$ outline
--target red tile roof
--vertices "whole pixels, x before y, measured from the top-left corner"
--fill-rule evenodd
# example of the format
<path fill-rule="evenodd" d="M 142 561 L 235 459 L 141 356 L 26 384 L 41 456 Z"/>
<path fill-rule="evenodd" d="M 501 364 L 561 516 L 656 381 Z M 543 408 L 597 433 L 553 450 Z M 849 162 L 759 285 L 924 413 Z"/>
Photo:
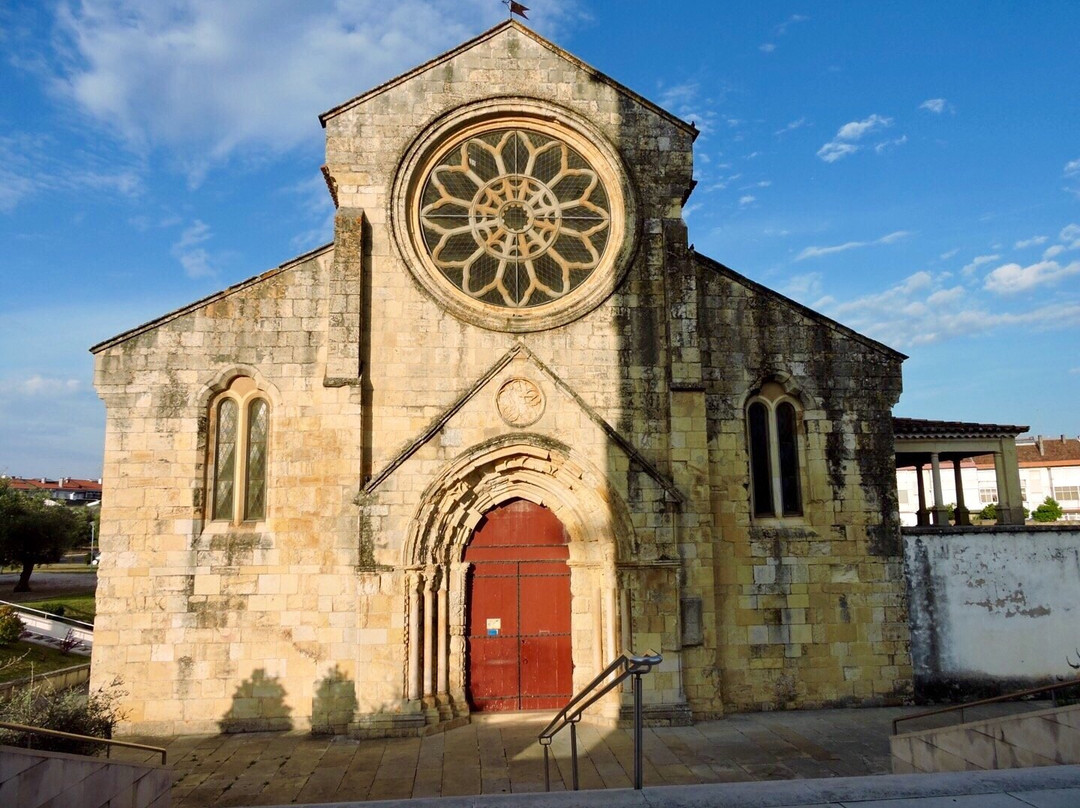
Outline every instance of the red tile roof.
<path fill-rule="evenodd" d="M 13 489 L 28 491 L 92 491 L 101 492 L 102 488 L 101 481 L 97 480 L 70 478 L 61 478 L 57 480 L 52 480 L 45 478 L 31 478 L 5 477 Z"/>
<path fill-rule="evenodd" d="M 895 417 L 893 419 L 894 438 L 901 439 L 998 437 L 1014 437 L 1028 430 L 1027 426 L 932 420 Z"/>
<path fill-rule="evenodd" d="M 1064 436 L 1047 437 L 1039 436 L 1033 439 L 1025 439 L 1017 444 L 1018 463 L 1020 467 L 1080 466 L 1080 438 L 1072 438 Z M 978 467 L 993 467 L 993 456 L 980 456 L 974 459 Z"/>

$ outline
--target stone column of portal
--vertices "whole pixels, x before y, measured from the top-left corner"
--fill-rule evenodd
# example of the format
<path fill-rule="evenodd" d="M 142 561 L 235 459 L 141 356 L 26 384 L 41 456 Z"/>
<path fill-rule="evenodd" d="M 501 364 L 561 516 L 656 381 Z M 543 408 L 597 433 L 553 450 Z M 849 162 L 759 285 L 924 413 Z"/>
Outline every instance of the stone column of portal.
<path fill-rule="evenodd" d="M 624 583 L 619 592 L 620 600 L 620 626 L 621 652 L 629 652 L 633 650 L 631 607 L 631 594 L 629 589 Z"/>
<path fill-rule="evenodd" d="M 423 694 L 426 698 L 434 695 L 433 672 L 434 651 L 433 642 L 435 636 L 433 578 L 432 570 L 427 569 L 425 575 L 422 592 L 423 602 L 423 655 L 422 670 Z"/>
<path fill-rule="evenodd" d="M 604 665 L 609 664 L 618 656 L 617 646 L 618 642 L 617 633 L 616 591 L 614 585 L 605 585 L 603 606 L 604 612 Z"/>
<path fill-rule="evenodd" d="M 408 626 L 408 659 L 407 682 L 407 698 L 411 701 L 416 701 L 420 699 L 420 619 L 419 574 L 413 570 L 406 574 L 406 582 L 408 593 L 409 621 Z"/>
<path fill-rule="evenodd" d="M 437 629 L 438 633 L 437 650 L 437 690 L 436 700 L 441 720 L 449 720 L 452 716 L 448 685 L 448 665 L 449 661 L 448 632 L 449 627 L 448 618 L 449 591 L 448 586 L 448 568 L 444 565 L 440 569 L 437 606 Z"/>
<path fill-rule="evenodd" d="M 450 603 L 448 611 L 449 634 L 448 675 L 448 687 L 453 711 L 456 716 L 464 716 L 470 714 L 465 693 L 466 663 L 466 637 L 465 608 L 467 589 L 467 577 L 470 564 L 466 562 L 456 562 L 450 565 Z"/>
<path fill-rule="evenodd" d="M 436 632 L 435 611 L 434 607 L 435 597 L 435 576 L 433 568 L 428 568 L 425 572 L 425 577 L 423 585 L 423 649 L 422 676 L 424 703 L 424 707 L 430 723 L 437 723 L 438 717 L 435 701 L 434 672 L 435 667 L 434 650 L 434 643 Z"/>
<path fill-rule="evenodd" d="M 595 587 L 593 591 L 592 625 L 592 652 L 595 675 L 599 675 L 609 660 L 604 659 L 603 624 L 603 590 L 599 587 Z"/>
<path fill-rule="evenodd" d="M 933 521 L 935 525 L 942 526 L 948 526 L 948 517 L 947 508 L 944 502 L 942 489 L 941 474 L 939 454 L 932 451 L 931 456 L 932 478 L 934 494 Z"/>
<path fill-rule="evenodd" d="M 633 647 L 631 606 L 631 592 L 627 583 L 624 579 L 619 590 L 620 606 L 619 622 L 621 646 L 620 653 L 630 653 L 636 651 Z M 622 689 L 624 693 L 629 693 L 631 689 L 631 682 L 629 678 L 624 683 Z"/>
<path fill-rule="evenodd" d="M 961 458 L 958 457 L 953 459 L 954 478 L 956 491 L 957 500 L 955 508 L 955 524 L 958 526 L 971 526 L 970 513 L 965 504 L 961 464 Z"/>
<path fill-rule="evenodd" d="M 917 521 L 917 526 L 928 526 L 930 523 L 930 515 L 927 508 L 924 476 L 922 463 L 916 465 L 918 500 L 918 509 L 916 513 Z"/>

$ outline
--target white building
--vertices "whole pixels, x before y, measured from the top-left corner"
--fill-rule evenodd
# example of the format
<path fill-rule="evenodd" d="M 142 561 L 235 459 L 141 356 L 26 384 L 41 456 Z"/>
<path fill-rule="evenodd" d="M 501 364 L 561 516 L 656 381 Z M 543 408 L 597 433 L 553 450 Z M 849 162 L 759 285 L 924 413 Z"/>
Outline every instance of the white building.
<path fill-rule="evenodd" d="M 1016 443 L 1023 506 L 1031 512 L 1049 496 L 1061 505 L 1065 520 L 1080 521 L 1080 439 L 1062 435 L 1054 438 L 1040 436 L 1019 438 Z M 992 455 L 983 455 L 962 460 L 960 474 L 963 500 L 974 516 L 985 505 L 999 502 L 997 477 Z M 902 523 L 906 525 L 916 525 L 919 505 L 917 472 L 913 466 L 897 468 L 898 500 Z M 955 474 L 941 474 L 942 501 L 955 505 L 958 501 Z M 933 502 L 933 475 L 930 466 L 924 466 L 922 472 L 927 501 Z"/>

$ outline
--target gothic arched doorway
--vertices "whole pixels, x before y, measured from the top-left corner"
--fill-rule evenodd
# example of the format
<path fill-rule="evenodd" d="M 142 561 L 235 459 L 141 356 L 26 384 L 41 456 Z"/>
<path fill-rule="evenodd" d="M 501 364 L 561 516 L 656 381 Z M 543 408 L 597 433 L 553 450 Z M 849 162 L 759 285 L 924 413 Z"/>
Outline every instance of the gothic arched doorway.
<path fill-rule="evenodd" d="M 569 553 L 566 530 L 549 509 L 525 500 L 513 500 L 487 512 L 475 530 L 463 556 L 469 566 L 467 630 L 468 698 L 473 711 L 545 709 L 562 707 L 573 696 L 572 672 L 570 571 L 567 562 Z"/>

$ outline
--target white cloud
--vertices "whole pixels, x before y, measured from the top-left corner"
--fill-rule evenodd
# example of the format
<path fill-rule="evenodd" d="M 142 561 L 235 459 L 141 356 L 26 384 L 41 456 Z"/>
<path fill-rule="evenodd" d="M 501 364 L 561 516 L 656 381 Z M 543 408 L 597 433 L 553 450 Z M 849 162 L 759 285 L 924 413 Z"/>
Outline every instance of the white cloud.
<path fill-rule="evenodd" d="M 194 279 L 215 276 L 217 272 L 210 254 L 202 245 L 211 238 L 210 227 L 201 220 L 197 220 L 182 232 L 179 240 L 173 244 L 171 250 L 172 254 L 181 264 L 187 276 Z"/>
<path fill-rule="evenodd" d="M 969 292 L 962 286 L 955 286 L 955 287 L 940 290 L 933 293 L 927 298 L 927 304 L 934 306 L 946 303 L 960 302 Z"/>
<path fill-rule="evenodd" d="M 723 94 L 722 88 L 719 96 L 703 95 L 698 84 L 692 81 L 662 88 L 658 102 L 660 106 L 683 120 L 694 122 L 702 136 L 708 136 L 721 121 L 714 106 Z M 742 121 L 725 115 L 723 120 L 731 128 L 737 127 Z M 712 93 L 716 92 L 716 87 L 709 87 Z"/>
<path fill-rule="evenodd" d="M 46 377 L 36 374 L 23 380 L 16 382 L 14 386 L 17 392 L 27 396 L 55 396 L 76 393 L 81 390 L 82 384 L 79 380 L 70 378 L 64 379 L 60 378 Z"/>
<path fill-rule="evenodd" d="M 798 14 L 794 14 L 777 26 L 775 30 L 778 36 L 782 36 L 786 34 L 789 28 L 796 24 L 810 20 L 808 16 Z"/>
<path fill-rule="evenodd" d="M 1062 278 L 1080 273 L 1080 261 L 1075 261 L 1065 266 L 1061 266 L 1055 261 L 1042 261 L 1025 267 L 1012 263 L 1001 266 L 989 273 L 984 285 L 987 290 L 1000 294 L 1012 294 L 1029 290 L 1041 286 L 1055 283 Z"/>
<path fill-rule="evenodd" d="M 955 248 L 941 254 L 939 257 L 940 260 L 946 260 L 950 259 L 956 255 L 960 252 L 960 248 Z"/>
<path fill-rule="evenodd" d="M 1075 249 L 1080 248 L 1080 225 L 1076 224 L 1068 224 L 1059 234 L 1059 239 L 1070 249 Z"/>
<path fill-rule="evenodd" d="M 1054 258 L 1066 251 L 1066 247 L 1060 244 L 1050 245 L 1044 252 L 1042 256 L 1044 260 L 1049 260 Z"/>
<path fill-rule="evenodd" d="M 935 98 L 933 99 L 928 99 L 919 105 L 919 109 L 927 110 L 935 114 L 940 114 L 951 107 L 944 98 Z"/>
<path fill-rule="evenodd" d="M 790 122 L 780 129 L 773 133 L 778 136 L 800 128 L 806 125 L 806 121 L 805 117 L 801 117 L 798 119 Z"/>
<path fill-rule="evenodd" d="M 1075 177 L 1080 176 L 1080 159 L 1076 159 L 1068 162 L 1064 168 L 1064 175 L 1068 177 Z"/>
<path fill-rule="evenodd" d="M 829 246 L 812 246 L 804 248 L 795 259 L 797 261 L 829 255 L 863 247 L 892 244 L 905 238 L 911 234 L 907 231 L 896 231 L 878 239 L 870 241 L 850 241 L 839 245 Z"/>
<path fill-rule="evenodd" d="M 809 305 L 815 300 L 819 299 L 823 293 L 823 276 L 819 271 L 792 276 L 781 290 L 783 294 Z"/>
<path fill-rule="evenodd" d="M 740 207 L 746 207 L 753 204 L 756 200 L 756 197 L 752 195 L 745 195 L 739 198 L 738 203 Z"/>
<path fill-rule="evenodd" d="M 500 5 L 483 0 L 399 0 L 390 4 L 343 0 L 332 3 L 270 3 L 257 0 L 177 0 L 167 3 L 148 3 L 141 0 L 88 0 L 60 5 L 57 18 L 64 49 L 64 71 L 55 84 L 81 110 L 137 148 L 162 147 L 175 150 L 194 175 L 206 170 L 206 163 L 225 159 L 243 144 L 276 154 L 305 142 L 316 143 L 321 136 L 316 115 L 496 23 L 503 15 Z M 567 3 L 545 13 L 548 29 L 576 11 Z"/>
<path fill-rule="evenodd" d="M 142 170 L 138 163 L 124 158 L 104 158 L 96 154 L 62 149 L 50 135 L 41 135 L 25 132 L 20 134 L 0 136 L 0 212 L 11 212 L 23 199 L 39 193 L 78 192 L 89 191 L 133 197 L 142 193 Z"/>
<path fill-rule="evenodd" d="M 848 143 L 840 143 L 833 141 L 823 145 L 817 152 L 817 156 L 827 163 L 832 163 L 859 150 L 858 146 Z"/>
<path fill-rule="evenodd" d="M 964 300 L 975 300 L 972 291 L 962 286 L 939 288 L 939 282 L 944 276 L 932 276 L 926 272 L 918 272 L 885 291 L 841 302 L 828 298 L 817 303 L 822 311 L 861 332 L 898 348 L 935 343 L 958 337 L 968 338 L 1001 328 L 1048 329 L 1080 326 L 1080 303 L 1058 303 L 1014 313 L 988 308 L 977 303 L 964 307 Z"/>
<path fill-rule="evenodd" d="M 874 114 L 863 120 L 850 122 L 842 126 L 838 131 L 836 137 L 838 139 L 851 141 L 860 139 L 870 132 L 891 126 L 893 121 L 887 117 Z"/>
<path fill-rule="evenodd" d="M 833 140 L 823 145 L 817 152 L 817 156 L 825 162 L 832 163 L 859 150 L 860 146 L 854 143 L 870 133 L 891 126 L 893 121 L 887 117 L 874 114 L 863 120 L 850 122 L 841 126 Z M 889 142 L 874 147 L 879 153 L 889 146 Z M 891 143 L 903 143 L 906 139 L 905 135 Z"/>
<path fill-rule="evenodd" d="M 961 272 L 964 277 L 971 277 L 981 266 L 998 260 L 1001 256 L 997 254 L 990 254 L 977 256 L 969 263 L 962 268 Z"/>
<path fill-rule="evenodd" d="M 1018 241 L 1014 244 L 1014 249 L 1024 249 L 1029 247 L 1041 245 L 1047 241 L 1049 237 L 1042 235 L 1031 237 L 1031 238 Z"/>
<path fill-rule="evenodd" d="M 764 43 L 759 46 L 759 50 L 764 53 L 773 53 L 776 49 L 776 45 L 773 43 Z"/>
<path fill-rule="evenodd" d="M 891 148 L 897 146 L 905 144 L 908 138 L 905 134 L 900 137 L 895 139 L 883 141 L 875 145 L 874 149 L 877 154 L 883 154 Z"/>

